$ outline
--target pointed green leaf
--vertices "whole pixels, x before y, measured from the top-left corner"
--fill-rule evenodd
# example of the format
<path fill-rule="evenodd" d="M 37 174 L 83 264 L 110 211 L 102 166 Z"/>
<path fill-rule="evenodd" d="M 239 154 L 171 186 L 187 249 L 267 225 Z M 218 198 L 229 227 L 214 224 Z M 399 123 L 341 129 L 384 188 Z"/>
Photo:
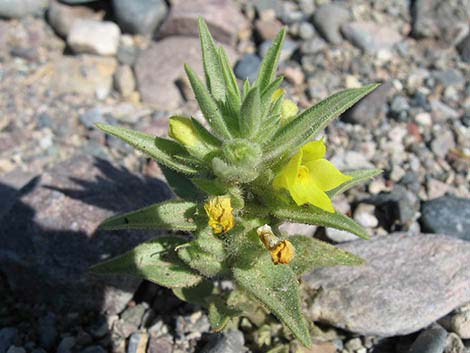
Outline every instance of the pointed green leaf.
<path fill-rule="evenodd" d="M 347 231 L 356 235 L 364 239 L 369 239 L 369 236 L 363 227 L 359 225 L 356 221 L 340 213 L 331 213 L 311 205 L 300 207 L 295 205 L 289 206 L 275 206 L 273 205 L 271 209 L 272 215 L 282 220 L 315 225 L 334 228 Z"/>
<path fill-rule="evenodd" d="M 163 165 L 160 165 L 160 168 L 172 190 L 174 194 L 183 199 L 187 200 L 196 201 L 200 201 L 204 199 L 204 195 L 191 181 L 191 180 L 181 173 L 179 173 Z"/>
<path fill-rule="evenodd" d="M 197 120 L 193 118 L 191 118 L 192 125 L 198 136 L 202 141 L 209 146 L 218 147 L 221 145 L 221 141 L 216 137 L 209 131 Z"/>
<path fill-rule="evenodd" d="M 160 285 L 171 288 L 192 286 L 201 281 L 202 277 L 193 271 L 176 256 L 174 248 L 185 243 L 185 239 L 172 236 L 168 237 L 159 237 L 146 242 L 138 246 L 132 250 L 124 254 L 107 261 L 91 267 L 90 271 L 97 273 L 127 274 L 133 276 L 146 279 Z"/>
<path fill-rule="evenodd" d="M 241 266 L 233 268 L 233 276 L 236 284 L 253 296 L 267 307 L 281 322 L 285 324 L 302 343 L 307 346 L 311 346 L 311 340 L 307 324 L 302 314 L 299 291 L 299 284 L 294 273 L 290 267 L 286 265 L 273 265 L 269 252 L 265 251 L 253 263 L 247 266 L 244 262 Z"/>
<path fill-rule="evenodd" d="M 217 48 L 206 24 L 203 19 L 199 16 L 198 21 L 199 32 L 202 52 L 203 64 L 207 87 L 214 98 L 219 101 L 224 101 L 226 96 L 225 91 L 224 73 L 220 62 Z"/>
<path fill-rule="evenodd" d="M 260 68 L 256 82 L 256 84 L 262 92 L 272 82 L 276 74 L 278 64 L 280 55 L 286 33 L 286 31 L 284 27 L 277 35 L 273 41 L 272 45 L 264 57 L 262 62 Z"/>
<path fill-rule="evenodd" d="M 193 286 L 187 287 L 174 288 L 173 293 L 181 300 L 189 303 L 206 307 L 209 305 L 207 299 L 213 294 L 214 285 L 212 281 L 205 279 Z"/>
<path fill-rule="evenodd" d="M 251 89 L 246 97 L 243 102 L 240 113 L 240 130 L 242 137 L 250 137 L 256 135 L 260 126 L 262 116 L 260 100 L 260 93 L 258 87 L 255 86 Z"/>
<path fill-rule="evenodd" d="M 352 177 L 352 179 L 342 184 L 336 188 L 327 192 L 330 198 L 331 198 L 338 194 L 342 193 L 347 190 L 384 172 L 382 169 L 361 169 L 363 170 L 344 171 L 344 174 L 348 175 Z"/>
<path fill-rule="evenodd" d="M 210 195 L 223 195 L 227 193 L 228 191 L 228 186 L 216 179 L 213 180 L 197 178 L 195 178 L 191 180 L 195 185 L 207 194 Z"/>
<path fill-rule="evenodd" d="M 353 266 L 362 264 L 364 260 L 354 255 L 325 242 L 313 238 L 300 235 L 295 235 L 288 238 L 291 241 L 295 248 L 295 257 L 289 265 L 295 273 L 298 276 L 317 267 L 327 267 L 339 265 Z"/>
<path fill-rule="evenodd" d="M 213 297 L 213 299 L 209 305 L 208 310 L 208 316 L 211 326 L 214 331 L 219 332 L 223 330 L 231 318 L 240 314 L 240 312 L 232 308 L 228 307 L 226 303 L 222 299 L 218 297 Z"/>
<path fill-rule="evenodd" d="M 184 174 L 193 175 L 197 174 L 198 170 L 191 166 L 180 162 L 175 161 L 175 156 L 179 155 L 183 156 L 187 155 L 187 151 L 181 146 L 175 142 L 140 132 L 125 128 L 108 125 L 99 123 L 95 125 L 105 132 L 121 139 L 130 145 L 147 154 L 161 163 Z"/>
<path fill-rule="evenodd" d="M 131 212 L 125 214 L 112 217 L 104 221 L 100 226 L 101 229 L 111 230 L 126 229 L 147 229 L 162 228 L 176 230 L 192 231 L 196 229 L 196 226 L 192 219 L 196 210 L 196 204 L 192 202 L 177 200 L 171 200 L 156 204 Z"/>
<path fill-rule="evenodd" d="M 196 99 L 203 114 L 205 118 L 215 133 L 221 137 L 227 138 L 231 138 L 231 135 L 221 114 L 218 107 L 216 102 L 207 89 L 192 69 L 187 65 L 185 65 L 185 70 L 190 82 L 195 95 Z"/>
<path fill-rule="evenodd" d="M 380 85 L 378 84 L 371 84 L 364 87 L 344 90 L 333 95 L 323 100 L 300 114 L 289 123 L 280 129 L 273 139 L 267 150 L 266 160 L 273 160 L 280 156 L 287 151 L 294 151 L 314 137 L 319 132 L 333 119 L 340 115 L 366 95 Z"/>
<path fill-rule="evenodd" d="M 177 251 L 178 257 L 191 268 L 197 271 L 206 277 L 213 277 L 219 274 L 224 270 L 222 262 L 210 253 L 200 248 L 199 244 L 195 240 L 178 248 Z"/>
<path fill-rule="evenodd" d="M 243 84 L 243 92 L 242 99 L 244 100 L 246 97 L 251 88 L 251 85 L 248 79 L 246 79 Z"/>
<path fill-rule="evenodd" d="M 227 87 L 227 90 L 233 92 L 233 99 L 237 99 L 238 107 L 241 103 L 240 98 L 240 92 L 236 78 L 227 56 L 226 52 L 222 46 L 218 47 L 219 60 L 222 67 L 225 83 Z"/>

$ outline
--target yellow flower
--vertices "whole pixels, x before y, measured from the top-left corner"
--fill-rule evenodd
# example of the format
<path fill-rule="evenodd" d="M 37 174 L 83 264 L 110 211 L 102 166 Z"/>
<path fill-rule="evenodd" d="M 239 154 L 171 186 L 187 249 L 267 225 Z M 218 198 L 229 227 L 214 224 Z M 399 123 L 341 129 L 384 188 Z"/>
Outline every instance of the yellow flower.
<path fill-rule="evenodd" d="M 281 110 L 281 125 L 284 125 L 290 121 L 296 116 L 298 112 L 298 108 L 296 104 L 291 100 L 287 99 L 284 99 L 282 103 Z M 282 88 L 278 88 L 272 95 L 272 101 L 274 101 L 279 98 L 283 93 L 284 95 L 284 91 Z"/>
<path fill-rule="evenodd" d="M 225 233 L 234 227 L 234 222 L 233 209 L 231 205 L 231 201 L 230 197 L 226 196 L 218 196 L 211 198 L 206 204 L 205 202 L 204 208 L 209 218 L 208 224 L 213 230 L 215 234 Z"/>
<path fill-rule="evenodd" d="M 287 264 L 291 262 L 294 257 L 295 253 L 295 249 L 291 242 L 287 240 L 280 240 L 276 237 L 272 231 L 271 227 L 269 225 L 265 225 L 258 228 L 257 233 L 266 248 L 270 251 L 272 260 L 274 264 Z"/>
<path fill-rule="evenodd" d="M 190 119 L 185 117 L 177 116 L 173 116 L 169 118 L 169 136 L 176 140 L 185 146 L 192 147 L 196 147 L 203 144 L 194 128 Z"/>
<path fill-rule="evenodd" d="M 276 176 L 273 181 L 273 188 L 278 189 L 283 188 L 288 190 L 293 199 L 298 206 L 309 203 L 328 212 L 333 213 L 334 209 L 331 201 L 326 192 L 335 188 L 353 178 L 342 173 L 330 162 L 324 159 L 326 148 L 323 141 L 314 141 L 306 144 L 299 150 Z"/>

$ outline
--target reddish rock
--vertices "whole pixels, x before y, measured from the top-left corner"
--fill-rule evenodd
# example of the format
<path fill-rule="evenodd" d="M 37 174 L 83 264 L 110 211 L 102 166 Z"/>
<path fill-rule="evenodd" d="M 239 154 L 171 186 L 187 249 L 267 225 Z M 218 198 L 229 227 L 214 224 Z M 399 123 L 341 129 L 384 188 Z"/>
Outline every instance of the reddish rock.
<path fill-rule="evenodd" d="M 79 156 L 60 164 L 17 193 L 18 197 L 2 219 L 9 222 L 0 222 L 0 271 L 4 273 L 17 298 L 38 303 L 48 303 L 59 309 L 71 310 L 92 309 L 100 309 L 112 314 L 121 312 L 135 291 L 141 280 L 125 276 L 93 276 L 87 273 L 89 266 L 129 250 L 141 242 L 156 234 L 153 232 L 121 231 L 110 232 L 98 231 L 97 227 L 106 218 L 116 214 L 145 206 L 168 198 L 170 194 L 164 183 L 156 179 L 143 178 L 103 160 L 96 160 L 88 156 Z M 0 184 L 3 189 L 6 184 Z"/>
<path fill-rule="evenodd" d="M 151 44 L 149 48 L 142 52 L 136 62 L 135 71 L 139 90 L 142 100 L 146 103 L 151 104 L 160 109 L 167 110 L 172 110 L 178 107 L 182 103 L 181 86 L 181 80 L 187 79 L 183 67 L 185 63 L 189 65 L 202 77 L 203 71 L 199 39 L 191 37 L 182 37 L 176 36 L 167 38 Z M 226 48 L 228 56 L 234 60 L 235 54 L 233 50 Z"/>
<path fill-rule="evenodd" d="M 197 23 L 198 17 L 204 18 L 212 34 L 217 41 L 231 45 L 235 43 L 239 31 L 247 26 L 247 22 L 234 2 L 230 0 L 198 0 L 184 1 L 178 0 L 172 7 L 168 17 L 157 34 L 162 37 L 174 35 L 198 36 L 198 28 Z"/>

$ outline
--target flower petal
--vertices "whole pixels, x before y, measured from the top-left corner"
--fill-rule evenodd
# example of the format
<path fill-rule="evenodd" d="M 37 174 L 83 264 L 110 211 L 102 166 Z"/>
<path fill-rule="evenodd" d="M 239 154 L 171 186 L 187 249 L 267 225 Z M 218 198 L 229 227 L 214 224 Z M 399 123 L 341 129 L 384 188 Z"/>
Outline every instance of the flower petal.
<path fill-rule="evenodd" d="M 289 191 L 293 199 L 299 206 L 304 204 L 309 203 L 326 211 L 332 213 L 334 212 L 334 208 L 331 201 L 326 193 L 321 190 L 316 184 L 313 178 L 310 175 L 307 180 L 289 185 Z"/>
<path fill-rule="evenodd" d="M 308 143 L 302 147 L 303 156 L 302 163 L 303 164 L 319 159 L 324 158 L 326 151 L 326 147 L 322 140 L 318 141 L 313 141 Z"/>
<path fill-rule="evenodd" d="M 324 191 L 328 191 L 333 189 L 347 181 L 351 180 L 352 177 L 344 174 L 339 171 L 332 163 L 325 159 L 317 159 L 306 164 L 315 183 L 320 189 Z"/>
<path fill-rule="evenodd" d="M 289 188 L 289 185 L 295 184 L 297 177 L 298 171 L 300 167 L 302 158 L 302 149 L 297 154 L 293 156 L 287 164 L 282 169 L 277 175 L 273 181 L 273 185 L 275 189 L 282 188 Z"/>

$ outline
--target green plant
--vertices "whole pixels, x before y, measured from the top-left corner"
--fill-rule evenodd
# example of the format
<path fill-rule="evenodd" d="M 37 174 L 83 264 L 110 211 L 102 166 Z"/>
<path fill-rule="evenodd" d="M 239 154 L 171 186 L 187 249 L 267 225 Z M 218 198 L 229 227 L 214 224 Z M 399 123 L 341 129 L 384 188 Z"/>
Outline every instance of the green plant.
<path fill-rule="evenodd" d="M 144 278 L 171 289 L 182 300 L 206 306 L 213 329 L 222 330 L 232 318 L 241 315 L 249 317 L 260 308 L 272 313 L 306 346 L 311 344 L 308 324 L 301 312 L 298 277 L 315 267 L 362 264 L 361 258 L 313 238 L 297 235 L 281 234 L 278 227 L 284 220 L 337 228 L 367 239 L 367 233 L 353 220 L 335 211 L 330 198 L 380 173 L 377 169 L 353 171 L 343 174 L 324 158 L 325 148 L 323 141 L 311 141 L 327 124 L 375 88 L 376 84 L 339 92 L 298 114 L 296 104 L 286 99 L 279 87 L 283 79 L 275 75 L 286 30 L 278 34 L 263 61 L 257 79 L 252 86 L 247 80 L 240 90 L 223 48 L 216 46 L 204 21 L 200 19 L 199 24 L 205 79 L 205 85 L 189 66 L 184 67 L 209 129 L 193 118 L 175 116 L 170 118 L 169 140 L 122 128 L 98 123 L 100 129 L 123 140 L 158 161 L 178 198 L 106 220 L 100 227 L 107 230 L 164 228 L 170 230 L 191 232 L 186 236 L 169 235 L 157 237 L 138 246 L 130 252 L 93 267 L 92 271 L 104 273 L 125 273 Z M 233 282 L 234 288 L 228 290 L 219 284 L 223 278 Z"/>

